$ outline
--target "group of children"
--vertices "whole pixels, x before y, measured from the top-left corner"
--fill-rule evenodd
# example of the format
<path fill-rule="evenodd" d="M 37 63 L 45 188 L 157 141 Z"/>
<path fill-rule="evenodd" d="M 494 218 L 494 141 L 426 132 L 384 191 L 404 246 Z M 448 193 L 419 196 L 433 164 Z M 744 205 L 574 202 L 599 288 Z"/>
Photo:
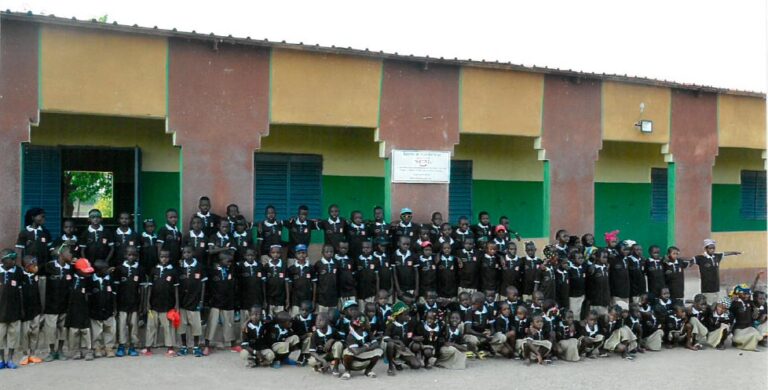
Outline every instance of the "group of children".
<path fill-rule="evenodd" d="M 186 234 L 179 231 L 177 210 L 168 209 L 164 226 L 158 230 L 153 220 L 144 220 L 144 232 L 133 231 L 130 213 L 119 213 L 115 230 L 104 228 L 99 210 L 89 211 L 89 226 L 77 236 L 73 221 L 64 221 L 61 237 L 53 239 L 45 228 L 45 210 L 29 209 L 15 249 L 3 249 L 0 270 L 0 368 L 16 368 L 13 355 L 17 347 L 23 351 L 22 365 L 58 360 L 150 355 L 154 346 L 164 346 L 166 356 L 210 354 L 219 337 L 230 350 L 240 353 L 251 367 L 310 364 L 319 373 L 328 371 L 347 380 L 355 370 L 373 378 L 373 367 L 383 358 L 391 376 L 403 368 L 464 368 L 467 360 L 495 356 L 545 364 L 557 359 L 573 361 L 616 353 L 631 361 L 637 353 L 682 345 L 695 351 L 707 345 L 721 350 L 730 334 L 734 346 L 750 351 L 767 342 L 765 293 L 747 285 L 736 286 L 728 297 L 720 296 L 719 265 L 723 258 L 740 252 L 716 253 L 714 240 L 704 241 L 704 253 L 685 260 L 673 246 L 662 256 L 659 246 L 650 246 L 647 257 L 639 244 L 630 240 L 618 241 L 618 230 L 605 234 L 606 247 L 596 247 L 593 235 L 571 236 L 564 229 L 557 232 L 554 243 L 543 248 L 543 259 L 532 241 L 521 243 L 525 254 L 517 255 L 521 237 L 509 228 L 509 220 L 503 216 L 495 227 L 485 211 L 474 226 L 463 216 L 456 226 L 443 222 L 441 213 L 433 213 L 431 224 L 414 223 L 411 209 L 402 208 L 399 221 L 386 223 L 383 208 L 375 207 L 373 220 L 365 221 L 361 212 L 352 211 L 349 221 L 340 217 L 338 206 L 330 206 L 327 220 L 310 220 L 308 207 L 300 206 L 296 216 L 280 221 L 273 207 L 266 207 L 264 220 L 254 226 L 248 223 L 235 205 L 229 205 L 223 218 L 210 212 L 210 200 L 203 196 Z M 684 302 L 684 268 L 698 265 L 702 288 L 689 307 Z M 311 262 L 307 255 L 313 231 L 325 233 L 320 258 Z M 35 355 L 41 340 L 50 349 L 44 360 Z"/>

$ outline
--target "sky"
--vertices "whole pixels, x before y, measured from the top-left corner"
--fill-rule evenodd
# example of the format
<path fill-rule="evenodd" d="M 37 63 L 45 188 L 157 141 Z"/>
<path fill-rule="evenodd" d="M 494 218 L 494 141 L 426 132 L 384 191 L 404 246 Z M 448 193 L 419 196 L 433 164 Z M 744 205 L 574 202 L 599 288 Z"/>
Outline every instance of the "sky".
<path fill-rule="evenodd" d="M 476 1 L 388 0 L 384 1 L 308 0 L 239 1 L 229 0 L 204 1 L 0 0 L 0 8 L 84 19 L 107 15 L 109 22 L 210 33 L 310 44 L 331 45 L 422 56 L 508 62 L 590 72 L 637 76 L 724 88 L 765 92 L 766 88 L 767 30 L 766 0 L 634 0 L 578 0 Z"/>

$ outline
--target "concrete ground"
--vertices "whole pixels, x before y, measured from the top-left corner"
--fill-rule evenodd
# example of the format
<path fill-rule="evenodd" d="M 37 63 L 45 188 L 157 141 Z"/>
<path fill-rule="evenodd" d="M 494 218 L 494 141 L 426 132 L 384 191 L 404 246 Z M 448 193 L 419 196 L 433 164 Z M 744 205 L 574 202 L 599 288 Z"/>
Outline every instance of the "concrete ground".
<path fill-rule="evenodd" d="M 678 348 L 654 353 L 639 354 L 635 361 L 626 361 L 616 356 L 573 363 L 558 361 L 548 366 L 527 366 L 520 361 L 495 359 L 483 361 L 470 361 L 467 370 L 451 370 L 439 369 L 411 371 L 406 369 L 394 377 L 387 377 L 385 366 L 380 361 L 375 370 L 379 378 L 372 379 L 356 374 L 349 382 L 354 385 L 365 386 L 366 390 L 381 389 L 439 387 L 443 389 L 470 389 L 478 385 L 487 388 L 524 388 L 528 389 L 561 388 L 597 390 L 601 389 L 666 388 L 709 389 L 726 388 L 749 389 L 768 389 L 768 352 L 745 352 L 732 348 L 722 351 L 711 349 L 696 352 Z M 221 350 L 205 358 L 186 357 L 166 358 L 161 353 L 151 357 L 101 358 L 91 362 L 73 361 L 47 363 L 10 370 L 0 370 L 0 389 L 50 388 L 63 389 L 148 389 L 171 388 L 203 389 L 207 388 L 234 389 L 250 386 L 267 389 L 277 388 L 290 389 L 313 387 L 321 389 L 329 389 L 342 385 L 342 381 L 329 375 L 315 374 L 310 368 L 285 366 L 281 369 L 263 368 L 245 368 L 238 354 Z"/>

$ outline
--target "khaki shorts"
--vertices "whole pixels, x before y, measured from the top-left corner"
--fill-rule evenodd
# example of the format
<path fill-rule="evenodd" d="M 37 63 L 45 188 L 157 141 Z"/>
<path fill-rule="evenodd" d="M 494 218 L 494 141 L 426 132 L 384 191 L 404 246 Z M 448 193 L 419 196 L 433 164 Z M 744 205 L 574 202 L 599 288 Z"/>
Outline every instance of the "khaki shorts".
<path fill-rule="evenodd" d="M 64 326 L 66 314 L 44 314 L 43 319 L 43 331 L 47 344 L 51 345 L 56 344 L 57 341 L 63 341 L 67 340 L 67 332 Z"/>
<path fill-rule="evenodd" d="M 194 337 L 202 336 L 201 314 L 199 311 L 180 309 L 180 313 L 181 323 L 178 333 L 190 335 Z"/>
<path fill-rule="evenodd" d="M 18 344 L 21 326 L 21 321 L 14 321 L 16 322 L 4 323 L 0 323 L 0 352 L 6 349 L 15 349 Z"/>

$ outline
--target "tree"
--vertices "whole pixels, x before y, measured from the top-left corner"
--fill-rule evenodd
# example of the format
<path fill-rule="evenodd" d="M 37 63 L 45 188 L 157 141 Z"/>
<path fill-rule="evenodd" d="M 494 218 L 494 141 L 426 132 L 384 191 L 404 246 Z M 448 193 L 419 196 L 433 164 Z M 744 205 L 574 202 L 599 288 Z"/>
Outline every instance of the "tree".
<path fill-rule="evenodd" d="M 103 199 L 108 199 L 110 204 L 113 196 L 113 177 L 112 172 L 64 171 L 64 192 L 65 196 L 64 215 L 72 216 L 75 209 L 75 203 L 96 203 Z M 105 216 L 110 214 L 104 213 Z"/>

